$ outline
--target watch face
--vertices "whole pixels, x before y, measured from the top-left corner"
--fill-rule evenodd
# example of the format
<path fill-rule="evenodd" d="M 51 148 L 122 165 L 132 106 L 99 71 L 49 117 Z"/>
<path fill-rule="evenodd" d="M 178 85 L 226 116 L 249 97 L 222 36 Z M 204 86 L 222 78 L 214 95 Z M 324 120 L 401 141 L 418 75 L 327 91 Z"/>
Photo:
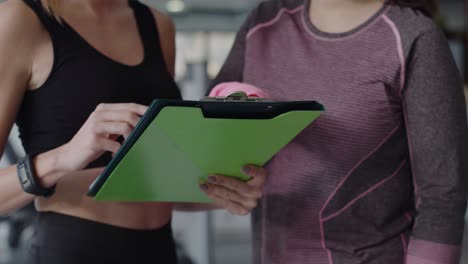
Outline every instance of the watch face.
<path fill-rule="evenodd" d="M 21 183 L 24 188 L 28 188 L 31 186 L 31 182 L 28 176 L 28 172 L 27 172 L 25 167 L 26 167 L 24 163 L 19 163 L 21 164 L 18 164 L 19 171 L 18 175 L 20 179 Z"/>
<path fill-rule="evenodd" d="M 28 181 L 30 180 L 28 179 L 25 172 L 23 170 L 23 173 L 19 173 L 19 175 L 21 182 L 23 185 Z"/>
<path fill-rule="evenodd" d="M 25 179 L 27 180 L 22 182 L 22 183 L 25 188 L 27 188 L 31 187 L 31 183 L 29 179 Z"/>

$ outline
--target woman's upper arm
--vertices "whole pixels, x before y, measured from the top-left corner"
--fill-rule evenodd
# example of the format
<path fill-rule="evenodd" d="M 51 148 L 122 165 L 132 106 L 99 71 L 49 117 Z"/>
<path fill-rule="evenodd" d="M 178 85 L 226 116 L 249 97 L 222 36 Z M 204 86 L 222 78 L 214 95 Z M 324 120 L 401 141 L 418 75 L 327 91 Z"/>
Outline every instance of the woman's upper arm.
<path fill-rule="evenodd" d="M 34 30 L 35 23 L 37 23 L 28 11 L 24 4 L 14 0 L 11 0 L 4 3 L 0 4 L 0 154 L 2 153 L 10 131 L 15 119 L 22 100 L 23 95 L 27 88 L 30 76 L 30 71 L 33 51 L 32 47 L 33 39 L 35 34 Z"/>
<path fill-rule="evenodd" d="M 414 260 L 421 258 L 427 260 L 429 252 L 438 259 L 457 259 L 447 257 L 458 254 L 453 248 L 460 245 L 462 241 L 467 197 L 468 149 L 468 134 L 466 104 L 463 92 L 463 83 L 447 41 L 442 31 L 435 29 L 422 34 L 415 43 L 408 63 L 407 80 L 406 87 L 402 95 L 404 106 L 408 139 L 411 155 L 411 164 L 415 189 L 415 197 L 417 212 L 412 232 L 413 241 L 410 245 L 408 252 Z M 428 245 L 436 245 L 440 252 L 432 251 Z M 445 261 L 444 264 L 456 263 L 454 261 Z M 417 263 L 411 261 L 407 263 Z"/>
<path fill-rule="evenodd" d="M 170 17 L 155 9 L 152 9 L 153 15 L 155 17 L 158 28 L 160 42 L 163 54 L 167 68 L 173 78 L 175 74 L 175 59 L 176 55 L 175 38 L 175 27 L 173 22 Z"/>

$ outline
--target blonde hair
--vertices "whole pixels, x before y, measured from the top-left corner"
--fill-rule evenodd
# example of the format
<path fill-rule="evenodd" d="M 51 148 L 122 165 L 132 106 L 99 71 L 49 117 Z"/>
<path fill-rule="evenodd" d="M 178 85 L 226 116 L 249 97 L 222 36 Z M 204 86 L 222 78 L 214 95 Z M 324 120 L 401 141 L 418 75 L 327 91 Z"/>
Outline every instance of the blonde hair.
<path fill-rule="evenodd" d="M 50 15 L 59 21 L 60 21 L 60 11 L 59 13 L 60 5 L 60 0 L 37 0 L 40 1 L 43 7 L 49 15 Z"/>

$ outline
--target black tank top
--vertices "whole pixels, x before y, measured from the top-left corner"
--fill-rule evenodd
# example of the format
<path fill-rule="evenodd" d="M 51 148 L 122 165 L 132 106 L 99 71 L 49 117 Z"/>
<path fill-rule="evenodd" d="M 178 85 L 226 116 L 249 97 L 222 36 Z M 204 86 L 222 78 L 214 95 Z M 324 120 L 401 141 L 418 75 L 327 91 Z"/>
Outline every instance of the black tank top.
<path fill-rule="evenodd" d="M 158 31 L 154 16 L 149 8 L 137 1 L 128 1 L 133 10 L 144 49 L 144 61 L 134 67 L 119 63 L 99 52 L 87 42 L 65 22 L 60 23 L 46 13 L 41 6 L 40 1 L 32 0 L 24 0 L 29 7 L 34 11 L 49 34 L 53 45 L 53 51 L 54 57 L 52 70 L 46 82 L 38 89 L 26 92 L 16 120 L 19 130 L 22 143 L 26 152 L 32 156 L 36 155 L 58 147 L 70 141 L 91 114 L 100 103 L 136 103 L 147 105 L 155 98 L 182 99 L 179 90 L 167 69 L 161 48 Z M 110 161 L 110 154 L 106 154 L 88 167 L 104 166 Z"/>

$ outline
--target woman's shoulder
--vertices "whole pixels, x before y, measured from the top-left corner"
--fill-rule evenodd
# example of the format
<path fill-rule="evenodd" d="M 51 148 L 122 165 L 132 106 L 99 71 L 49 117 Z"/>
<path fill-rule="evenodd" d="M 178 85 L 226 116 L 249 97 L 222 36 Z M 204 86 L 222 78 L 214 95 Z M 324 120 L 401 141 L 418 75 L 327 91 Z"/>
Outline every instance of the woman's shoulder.
<path fill-rule="evenodd" d="M 0 4 L 0 49 L 5 49 L 10 52 L 14 52 L 19 55 L 21 54 L 26 55 L 30 54 L 34 46 L 44 33 L 44 29 L 43 29 L 39 19 L 32 10 L 25 4 L 23 0 L 9 0 Z"/>
<path fill-rule="evenodd" d="M 157 9 L 152 7 L 149 8 L 152 12 L 157 24 L 160 35 L 167 36 L 173 36 L 175 33 L 175 26 L 173 21 L 171 17 Z"/>
<path fill-rule="evenodd" d="M 24 30 L 29 28 L 36 29 L 33 27 L 40 27 L 40 22 L 37 16 L 31 8 L 26 4 L 24 0 L 8 0 L 0 4 L 0 15 L 1 23 L 11 23 L 9 26 L 17 28 L 20 27 Z"/>
<path fill-rule="evenodd" d="M 42 29 L 41 24 L 38 18 L 32 10 L 25 4 L 23 0 L 9 0 L 0 4 L 0 39 L 7 41 L 13 41 L 21 39 L 21 42 L 30 41 L 33 43 L 35 37 L 36 37 L 41 33 Z"/>
<path fill-rule="evenodd" d="M 257 5 L 257 7 L 258 11 L 262 11 L 263 12 L 271 10 L 276 11 L 287 10 L 294 9 L 307 6 L 306 5 L 306 1 L 302 0 L 269 0 L 261 2 Z"/>
<path fill-rule="evenodd" d="M 174 76 L 175 66 L 175 52 L 176 54 L 175 47 L 175 26 L 172 18 L 160 11 L 154 8 L 149 8 L 152 12 L 158 28 L 158 32 L 161 46 L 167 67 L 172 76 Z"/>
<path fill-rule="evenodd" d="M 260 3 L 250 11 L 246 23 L 247 28 L 251 28 L 259 24 L 263 24 L 276 19 L 279 15 L 285 12 L 290 13 L 306 7 L 306 1 L 302 0 L 267 0 Z"/>
<path fill-rule="evenodd" d="M 440 27 L 435 23 L 433 19 L 424 14 L 418 10 L 411 8 L 407 7 L 403 7 L 391 5 L 385 15 L 389 24 L 396 29 L 400 36 L 404 46 L 410 45 L 420 37 L 425 34 L 429 32 L 441 32 Z"/>

